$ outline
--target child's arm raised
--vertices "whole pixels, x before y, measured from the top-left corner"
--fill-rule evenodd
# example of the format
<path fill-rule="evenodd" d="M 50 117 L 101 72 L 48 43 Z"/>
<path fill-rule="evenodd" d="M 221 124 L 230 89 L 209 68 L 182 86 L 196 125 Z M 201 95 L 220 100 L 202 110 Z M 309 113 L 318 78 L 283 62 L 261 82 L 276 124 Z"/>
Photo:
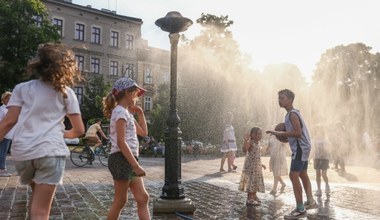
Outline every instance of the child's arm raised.
<path fill-rule="evenodd" d="M 142 108 L 136 105 L 135 105 L 133 106 L 132 106 L 128 109 L 132 114 L 135 113 L 137 114 L 137 120 L 135 121 L 136 129 L 137 134 L 143 137 L 144 137 L 148 135 L 148 131 L 146 121 L 145 116 L 143 112 Z"/>
<path fill-rule="evenodd" d="M 244 153 L 248 151 L 250 147 L 250 138 L 249 134 L 247 134 L 244 136 L 244 140 L 243 149 L 242 149 Z"/>

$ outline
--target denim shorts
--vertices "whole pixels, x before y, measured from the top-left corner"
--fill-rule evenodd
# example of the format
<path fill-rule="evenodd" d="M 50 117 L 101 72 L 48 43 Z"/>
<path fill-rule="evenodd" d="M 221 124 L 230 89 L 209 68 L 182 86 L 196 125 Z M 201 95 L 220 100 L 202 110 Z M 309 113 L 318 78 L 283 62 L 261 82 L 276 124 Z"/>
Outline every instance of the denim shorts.
<path fill-rule="evenodd" d="M 62 184 L 64 173 L 66 161 L 66 156 L 58 156 L 54 157 L 47 157 L 39 158 L 31 160 L 23 161 L 15 161 L 15 167 L 19 175 L 20 182 L 25 185 L 34 182 L 38 184 L 42 184 L 57 185 Z"/>
<path fill-rule="evenodd" d="M 304 161 L 293 159 L 292 158 L 291 163 L 290 171 L 301 172 L 308 169 L 308 161 Z"/>
<path fill-rule="evenodd" d="M 115 152 L 117 153 L 110 154 L 108 161 L 108 168 L 114 180 L 128 180 L 132 181 L 135 176 L 136 176 L 131 165 L 122 153 L 123 152 Z M 137 161 L 138 161 L 138 157 L 135 157 Z"/>

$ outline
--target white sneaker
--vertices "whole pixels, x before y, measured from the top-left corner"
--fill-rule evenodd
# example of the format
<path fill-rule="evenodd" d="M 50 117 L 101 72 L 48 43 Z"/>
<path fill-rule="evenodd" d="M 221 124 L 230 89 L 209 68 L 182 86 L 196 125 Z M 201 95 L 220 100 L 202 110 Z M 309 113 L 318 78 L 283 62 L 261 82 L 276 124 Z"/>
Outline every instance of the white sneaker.
<path fill-rule="evenodd" d="M 319 197 L 320 196 L 322 195 L 322 191 L 321 190 L 317 190 L 314 195 Z"/>
<path fill-rule="evenodd" d="M 1 170 L 0 173 L 0 177 L 9 177 L 13 175 L 6 170 Z"/>
<path fill-rule="evenodd" d="M 326 184 L 325 188 L 325 192 L 326 194 L 330 194 L 331 191 L 330 188 L 329 184 Z"/>

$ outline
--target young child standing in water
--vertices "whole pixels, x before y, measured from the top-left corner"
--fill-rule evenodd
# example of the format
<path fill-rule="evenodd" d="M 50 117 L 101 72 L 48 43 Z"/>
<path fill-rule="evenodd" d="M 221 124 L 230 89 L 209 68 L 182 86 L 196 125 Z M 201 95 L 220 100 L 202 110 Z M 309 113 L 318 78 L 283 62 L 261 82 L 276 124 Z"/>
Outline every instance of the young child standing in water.
<path fill-rule="evenodd" d="M 321 176 L 322 176 L 325 183 L 325 193 L 328 194 L 330 193 L 330 188 L 327 175 L 327 171 L 329 167 L 329 162 L 330 154 L 327 141 L 322 127 L 317 125 L 316 129 L 314 141 L 314 147 L 312 153 L 314 160 L 314 168 L 316 171 L 316 176 L 317 190 L 315 194 L 315 196 L 320 196 L 322 195 L 321 184 Z"/>
<path fill-rule="evenodd" d="M 57 184 L 61 184 L 64 174 L 66 158 L 70 153 L 65 143 L 64 138 L 76 138 L 80 136 L 84 133 L 84 127 L 77 98 L 74 91 L 69 87 L 73 85 L 76 78 L 80 79 L 80 74 L 73 51 L 62 44 L 55 44 L 47 43 L 39 47 L 37 59 L 27 65 L 30 72 L 39 76 L 39 79 L 17 84 L 7 105 L 8 111 L 5 117 L 0 124 L 0 140 L 15 124 L 12 145 L 12 155 L 21 184 L 28 184 L 32 190 L 29 203 L 30 219 L 49 219 L 50 210 Z M 69 119 L 73 127 L 69 130 L 65 130 L 63 122 L 66 115 Z"/>
<path fill-rule="evenodd" d="M 115 220 L 119 218 L 122 209 L 127 201 L 128 190 L 130 189 L 137 203 L 137 211 L 140 220 L 150 220 L 150 215 L 148 206 L 149 196 L 144 186 L 143 179 L 145 172 L 138 162 L 139 150 L 139 143 L 137 135 L 143 136 L 147 136 L 148 132 L 145 118 L 142 108 L 136 105 L 139 96 L 143 95 L 145 90 L 137 85 L 135 81 L 129 78 L 120 78 L 113 84 L 112 92 L 105 97 L 103 103 L 104 107 L 103 111 L 105 116 L 110 119 L 110 137 L 112 145 L 108 163 L 108 167 L 114 180 L 114 185 L 115 191 L 113 203 L 108 214 L 108 220 Z M 137 114 L 137 120 L 134 118 L 133 114 Z"/>
<path fill-rule="evenodd" d="M 239 190 L 242 191 L 247 192 L 247 200 L 246 205 L 260 205 L 261 201 L 258 198 L 256 194 L 258 192 L 264 193 L 265 191 L 264 181 L 262 172 L 262 168 L 266 169 L 265 165 L 261 164 L 261 151 L 259 143 L 262 137 L 262 130 L 258 127 L 253 127 L 251 130 L 249 135 L 247 134 L 244 138 L 243 150 L 246 154 L 244 165 L 241 177 L 239 186 Z"/>
<path fill-rule="evenodd" d="M 269 166 L 269 172 L 273 172 L 274 182 L 273 187 L 270 193 L 270 194 L 275 195 L 277 194 L 277 188 L 279 181 L 281 184 L 281 193 L 283 192 L 286 186 L 286 185 L 281 176 L 284 176 L 288 175 L 288 171 L 286 157 L 286 148 L 285 144 L 279 141 L 274 137 L 276 136 L 270 136 L 268 144 L 269 146 L 270 157 Z"/>

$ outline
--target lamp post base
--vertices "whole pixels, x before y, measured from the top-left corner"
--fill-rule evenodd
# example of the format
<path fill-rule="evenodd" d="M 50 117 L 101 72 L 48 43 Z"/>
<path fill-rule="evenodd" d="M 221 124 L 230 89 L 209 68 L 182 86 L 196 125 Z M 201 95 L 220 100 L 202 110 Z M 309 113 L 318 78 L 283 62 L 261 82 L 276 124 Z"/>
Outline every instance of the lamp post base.
<path fill-rule="evenodd" d="M 159 214 L 168 213 L 172 213 L 176 212 L 183 213 L 194 213 L 196 209 L 194 204 L 191 200 L 187 198 L 181 199 L 167 199 L 157 198 L 153 203 L 153 213 Z"/>

